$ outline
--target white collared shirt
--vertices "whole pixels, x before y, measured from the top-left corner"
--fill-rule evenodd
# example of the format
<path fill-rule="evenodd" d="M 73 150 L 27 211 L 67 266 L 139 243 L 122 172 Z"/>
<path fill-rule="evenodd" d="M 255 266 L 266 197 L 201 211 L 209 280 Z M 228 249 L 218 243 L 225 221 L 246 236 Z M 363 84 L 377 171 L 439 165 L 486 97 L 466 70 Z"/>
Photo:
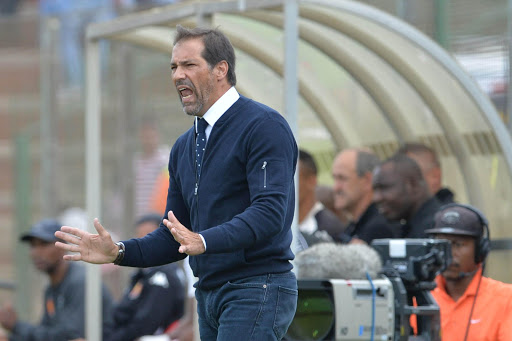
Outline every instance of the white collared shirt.
<path fill-rule="evenodd" d="M 206 134 L 206 139 L 208 140 L 213 127 L 215 124 L 226 111 L 238 100 L 240 96 L 236 89 L 232 86 L 229 90 L 220 97 L 208 110 L 202 117 L 204 119 L 208 122 L 208 125 L 205 132 Z M 197 116 L 196 118 L 196 134 L 197 132 Z"/>
<path fill-rule="evenodd" d="M 312 234 L 318 230 L 318 224 L 316 219 L 315 216 L 317 213 L 325 208 L 323 204 L 322 203 L 317 201 L 315 204 L 308 213 L 301 223 L 298 224 L 298 227 L 299 231 L 308 234 Z"/>

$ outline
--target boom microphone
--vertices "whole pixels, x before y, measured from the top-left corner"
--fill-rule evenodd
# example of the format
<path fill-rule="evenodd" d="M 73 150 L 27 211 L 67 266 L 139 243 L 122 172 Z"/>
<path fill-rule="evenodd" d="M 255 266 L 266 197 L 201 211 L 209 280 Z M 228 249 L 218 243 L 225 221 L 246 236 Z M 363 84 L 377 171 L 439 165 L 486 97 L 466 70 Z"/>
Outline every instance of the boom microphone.
<path fill-rule="evenodd" d="M 346 245 L 331 243 L 318 243 L 296 254 L 295 264 L 297 265 L 297 279 L 317 279 L 321 278 L 336 279 L 367 279 L 367 272 L 372 278 L 376 278 L 382 267 L 381 259 L 378 253 L 371 247 L 365 244 L 350 244 Z"/>
<path fill-rule="evenodd" d="M 476 268 L 478 269 L 468 272 L 459 272 L 458 277 L 458 279 L 461 279 L 472 276 L 478 272 L 479 268 Z"/>

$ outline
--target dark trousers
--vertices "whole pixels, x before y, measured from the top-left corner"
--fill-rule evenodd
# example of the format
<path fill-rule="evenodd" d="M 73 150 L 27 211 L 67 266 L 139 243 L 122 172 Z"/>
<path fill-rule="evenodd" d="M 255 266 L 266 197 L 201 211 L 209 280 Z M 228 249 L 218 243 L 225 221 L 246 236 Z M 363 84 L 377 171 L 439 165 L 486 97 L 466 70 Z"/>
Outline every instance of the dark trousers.
<path fill-rule="evenodd" d="M 211 290 L 205 290 L 197 289 L 195 294 L 198 304 L 198 318 L 201 341 L 219 341 L 248 340 L 260 341 L 281 340 L 284 336 L 295 315 L 298 294 L 296 277 L 292 271 L 284 273 L 256 276 L 229 282 L 218 288 Z"/>

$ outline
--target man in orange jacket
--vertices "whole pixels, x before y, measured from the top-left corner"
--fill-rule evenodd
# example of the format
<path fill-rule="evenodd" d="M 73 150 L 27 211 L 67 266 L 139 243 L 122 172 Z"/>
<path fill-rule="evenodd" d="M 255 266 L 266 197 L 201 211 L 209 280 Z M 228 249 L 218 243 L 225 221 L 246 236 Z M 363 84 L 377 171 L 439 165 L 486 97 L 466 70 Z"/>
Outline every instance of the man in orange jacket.
<path fill-rule="evenodd" d="M 505 341 L 512 340 L 512 285 L 503 283 L 483 276 L 485 260 L 490 250 L 488 222 L 485 216 L 472 206 L 459 204 L 449 204 L 440 208 L 434 219 L 435 223 L 433 228 L 425 231 L 437 238 L 451 240 L 452 256 L 452 262 L 446 270 L 436 278 L 437 286 L 432 293 L 440 308 L 442 339 L 446 341 L 458 340 L 475 341 Z"/>

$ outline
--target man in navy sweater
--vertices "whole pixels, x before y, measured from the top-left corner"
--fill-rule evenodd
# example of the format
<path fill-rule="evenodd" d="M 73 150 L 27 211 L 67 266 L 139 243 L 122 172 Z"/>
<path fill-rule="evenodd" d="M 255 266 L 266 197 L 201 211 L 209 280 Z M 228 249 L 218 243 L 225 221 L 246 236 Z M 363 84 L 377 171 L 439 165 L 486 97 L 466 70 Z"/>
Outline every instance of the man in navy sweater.
<path fill-rule="evenodd" d="M 273 109 L 239 95 L 234 87 L 236 83 L 234 49 L 225 35 L 216 29 L 188 29 L 178 26 L 171 58 L 172 77 L 186 114 L 195 116 L 195 124 L 177 140 L 171 151 L 169 162 L 170 179 L 165 218 L 159 229 L 142 238 L 115 243 L 96 218 L 94 223 L 98 236 L 70 227 L 63 227 L 56 235 L 72 244 L 56 243 L 59 247 L 76 253 L 64 256 L 68 260 L 80 260 L 92 263 L 113 263 L 125 266 L 148 267 L 178 261 L 189 255 L 191 268 L 199 281 L 195 284 L 201 340 L 281 340 L 294 316 L 297 302 L 297 282 L 290 262 L 294 256 L 290 248 L 292 239 L 291 226 L 295 204 L 293 179 L 299 150 L 286 120 Z"/>

